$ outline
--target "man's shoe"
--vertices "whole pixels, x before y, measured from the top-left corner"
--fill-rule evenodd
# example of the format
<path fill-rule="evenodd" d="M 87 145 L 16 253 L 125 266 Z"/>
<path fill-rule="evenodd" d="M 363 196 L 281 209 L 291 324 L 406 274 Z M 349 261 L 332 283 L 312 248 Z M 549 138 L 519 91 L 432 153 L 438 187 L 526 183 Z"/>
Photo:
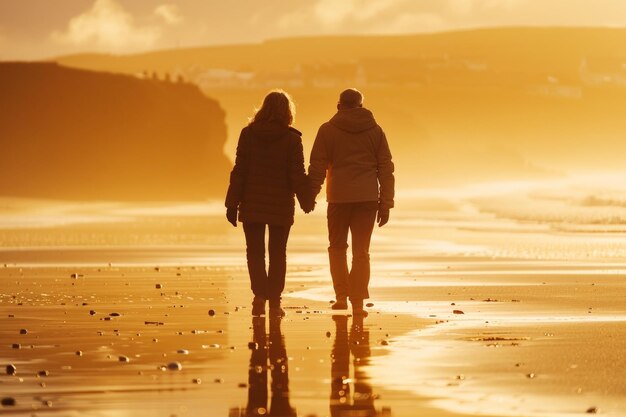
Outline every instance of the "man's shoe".
<path fill-rule="evenodd" d="M 347 298 L 339 298 L 331 305 L 331 309 L 334 310 L 344 310 L 348 309 Z"/>
<path fill-rule="evenodd" d="M 265 315 L 265 299 L 261 297 L 257 296 L 255 296 L 252 303 L 252 315 L 255 316 L 260 316 Z"/>

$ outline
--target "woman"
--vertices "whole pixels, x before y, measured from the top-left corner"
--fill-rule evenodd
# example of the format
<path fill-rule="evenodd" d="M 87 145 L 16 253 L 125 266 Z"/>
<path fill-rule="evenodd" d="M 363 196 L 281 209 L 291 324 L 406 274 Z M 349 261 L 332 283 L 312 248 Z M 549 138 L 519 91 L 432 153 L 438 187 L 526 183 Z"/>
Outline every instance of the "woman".
<path fill-rule="evenodd" d="M 284 311 L 280 306 L 281 295 L 285 285 L 286 263 L 286 247 L 290 228 L 294 221 L 294 193 L 298 198 L 302 209 L 307 213 L 311 211 L 315 204 L 305 171 L 301 133 L 292 127 L 295 114 L 295 106 L 288 94 L 280 89 L 269 93 L 246 127 L 241 132 L 237 148 L 235 165 L 231 173 L 225 204 L 227 208 L 226 217 L 236 228 L 238 218 L 243 224 L 246 241 L 247 264 L 254 296 L 252 314 L 258 316 L 265 314 L 265 301 L 269 300 L 270 315 L 284 315 Z M 269 229 L 269 269 L 265 264 L 265 229 Z"/>

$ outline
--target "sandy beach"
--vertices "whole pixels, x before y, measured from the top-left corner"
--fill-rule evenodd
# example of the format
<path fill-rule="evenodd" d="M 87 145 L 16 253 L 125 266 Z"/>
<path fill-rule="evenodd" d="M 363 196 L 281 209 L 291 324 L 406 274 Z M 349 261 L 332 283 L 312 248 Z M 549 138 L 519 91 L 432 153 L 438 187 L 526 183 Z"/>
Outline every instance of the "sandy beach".
<path fill-rule="evenodd" d="M 626 299 L 624 233 L 618 225 L 593 223 L 596 207 L 589 222 L 581 221 L 581 207 L 560 211 L 559 221 L 531 220 L 522 203 L 516 206 L 520 213 L 495 214 L 497 201 L 470 191 L 446 199 L 433 195 L 407 200 L 388 226 L 375 233 L 372 250 L 371 314 L 361 323 L 348 315 L 333 315 L 328 305 L 333 296 L 327 265 L 323 205 L 311 216 L 298 215 L 289 246 L 289 268 L 284 300 L 286 318 L 252 320 L 242 230 L 227 228 L 218 204 L 142 205 L 39 203 L 31 201 L 5 201 L 3 205 L 0 258 L 0 339 L 2 415 L 110 416 L 129 415 L 162 416 L 460 416 L 464 415 L 531 416 L 626 415 L 626 385 L 622 377 L 626 364 Z M 537 189 L 521 198 L 537 198 Z M 555 206 L 555 199 L 542 201 Z"/>

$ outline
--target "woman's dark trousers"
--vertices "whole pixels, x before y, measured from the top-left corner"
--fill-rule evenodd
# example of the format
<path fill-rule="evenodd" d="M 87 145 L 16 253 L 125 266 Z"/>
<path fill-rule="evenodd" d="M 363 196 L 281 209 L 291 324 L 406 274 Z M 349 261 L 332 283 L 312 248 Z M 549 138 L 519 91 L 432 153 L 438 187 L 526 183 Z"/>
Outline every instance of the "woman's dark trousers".
<path fill-rule="evenodd" d="M 261 223 L 254 223 L 244 222 L 243 225 L 246 241 L 246 249 L 248 270 L 251 282 L 251 287 L 254 295 L 266 299 L 279 299 L 285 286 L 286 264 L 286 249 L 290 228 L 290 226 L 276 225 L 269 225 Z M 268 244 L 269 254 L 269 266 L 266 270 L 265 251 L 265 234 L 266 228 L 269 229 L 269 240 Z"/>

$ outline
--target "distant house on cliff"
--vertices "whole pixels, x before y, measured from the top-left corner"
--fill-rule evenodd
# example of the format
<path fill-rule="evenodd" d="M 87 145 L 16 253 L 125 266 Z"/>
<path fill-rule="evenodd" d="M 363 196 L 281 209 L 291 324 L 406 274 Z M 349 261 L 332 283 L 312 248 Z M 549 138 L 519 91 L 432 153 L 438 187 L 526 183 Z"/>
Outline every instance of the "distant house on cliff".
<path fill-rule="evenodd" d="M 587 57 L 583 57 L 580 62 L 579 71 L 581 81 L 586 85 L 590 86 L 613 85 L 624 87 L 626 87 L 626 62 L 622 59 L 613 58 L 603 59 L 595 59 L 590 63 Z"/>
<path fill-rule="evenodd" d="M 215 68 L 210 68 L 196 74 L 193 78 L 194 82 L 203 88 L 212 87 L 239 87 L 247 85 L 253 80 L 255 73 L 253 72 L 248 72 L 234 71 L 229 69 Z"/>
<path fill-rule="evenodd" d="M 575 99 L 581 99 L 583 96 L 583 88 L 577 80 L 558 77 L 554 75 L 546 75 L 537 80 L 532 80 L 526 90 L 528 94 L 554 98 Z"/>

